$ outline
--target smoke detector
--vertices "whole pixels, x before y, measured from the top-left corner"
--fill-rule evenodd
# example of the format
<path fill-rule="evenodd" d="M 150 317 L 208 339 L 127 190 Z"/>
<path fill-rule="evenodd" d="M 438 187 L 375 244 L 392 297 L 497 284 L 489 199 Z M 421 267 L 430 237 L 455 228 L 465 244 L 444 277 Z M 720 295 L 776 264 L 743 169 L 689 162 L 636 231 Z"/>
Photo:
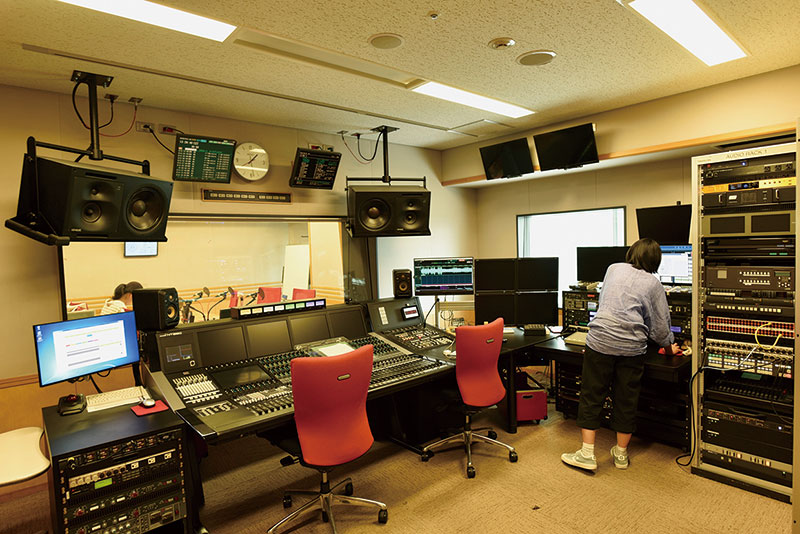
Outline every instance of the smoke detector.
<path fill-rule="evenodd" d="M 491 40 L 488 44 L 488 46 L 493 49 L 500 50 L 509 48 L 515 45 L 516 43 L 514 39 L 506 37 L 502 37 Z"/>
<path fill-rule="evenodd" d="M 393 49 L 400 46 L 404 43 L 402 36 L 391 33 L 382 33 L 380 34 L 376 34 L 370 37 L 367 41 L 374 47 L 380 49 Z"/>

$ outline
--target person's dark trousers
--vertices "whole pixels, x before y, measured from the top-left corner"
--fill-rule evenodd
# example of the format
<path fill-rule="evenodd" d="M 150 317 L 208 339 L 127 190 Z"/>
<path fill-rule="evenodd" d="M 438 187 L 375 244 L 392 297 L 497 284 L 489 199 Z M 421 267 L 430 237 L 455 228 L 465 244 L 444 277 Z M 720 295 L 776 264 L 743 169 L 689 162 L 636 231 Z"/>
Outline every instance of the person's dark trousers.
<path fill-rule="evenodd" d="M 636 413 L 644 368 L 645 355 L 635 356 L 617 356 L 600 353 L 586 346 L 583 361 L 580 398 L 577 422 L 579 427 L 596 431 L 601 425 L 603 403 L 611 388 L 612 409 L 610 427 L 617 432 L 632 433 L 636 430 Z"/>

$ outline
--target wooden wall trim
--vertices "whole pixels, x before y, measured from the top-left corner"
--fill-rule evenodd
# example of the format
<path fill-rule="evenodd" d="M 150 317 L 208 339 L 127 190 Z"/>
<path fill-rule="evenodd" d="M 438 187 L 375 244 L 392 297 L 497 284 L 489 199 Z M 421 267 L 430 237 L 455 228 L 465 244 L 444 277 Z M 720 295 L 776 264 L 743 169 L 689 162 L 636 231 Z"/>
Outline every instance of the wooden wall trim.
<path fill-rule="evenodd" d="M 23 376 L 0 379 L 0 389 L 2 389 L 20 386 L 28 384 L 34 384 L 38 383 L 38 375 L 26 375 Z"/>

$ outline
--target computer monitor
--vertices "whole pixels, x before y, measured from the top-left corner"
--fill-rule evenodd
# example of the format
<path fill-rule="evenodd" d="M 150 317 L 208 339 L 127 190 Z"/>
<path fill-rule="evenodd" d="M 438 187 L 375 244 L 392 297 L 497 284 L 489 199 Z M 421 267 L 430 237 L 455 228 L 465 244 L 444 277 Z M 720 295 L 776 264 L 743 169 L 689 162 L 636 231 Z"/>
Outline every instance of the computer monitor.
<path fill-rule="evenodd" d="M 577 247 L 577 275 L 579 281 L 590 282 L 601 281 L 604 279 L 606 270 L 611 264 L 624 262 L 628 247 Z"/>
<path fill-rule="evenodd" d="M 517 282 L 516 287 L 519 291 L 554 291 L 558 289 L 558 257 L 538 257 L 534 258 L 518 258 L 517 262 L 516 277 Z"/>
<path fill-rule="evenodd" d="M 235 140 L 183 134 L 177 134 L 176 140 L 173 170 L 173 181 L 179 181 L 217 183 L 230 183 L 234 152 L 236 144 Z"/>
<path fill-rule="evenodd" d="M 477 293 L 474 300 L 475 312 L 475 324 L 478 325 L 493 321 L 499 317 L 503 317 L 505 325 L 513 325 L 517 324 L 515 313 L 515 295 L 512 293 Z"/>
<path fill-rule="evenodd" d="M 684 285 L 692 283 L 692 245 L 661 245 L 662 259 L 657 272 L 658 277 L 662 283 L 672 285 Z"/>
<path fill-rule="evenodd" d="M 341 153 L 298 147 L 291 172 L 289 184 L 292 187 L 327 189 L 332 190 L 341 158 Z"/>
<path fill-rule="evenodd" d="M 513 291 L 516 287 L 516 258 L 504 258 L 500 259 L 479 259 L 475 260 L 475 291 Z"/>
<path fill-rule="evenodd" d="M 515 316 L 516 324 L 522 325 L 531 323 L 549 325 L 558 325 L 558 292 L 521 292 L 516 295 L 515 310 Z"/>
<path fill-rule="evenodd" d="M 637 208 L 636 213 L 639 238 L 652 238 L 661 245 L 683 245 L 689 242 L 692 204 L 666 206 L 647 208 Z"/>
<path fill-rule="evenodd" d="M 197 335 L 200 351 L 201 363 L 205 366 L 210 366 L 239 361 L 247 358 L 247 352 L 245 347 L 244 334 L 241 326 L 235 326 L 198 331 Z"/>
<path fill-rule="evenodd" d="M 414 258 L 413 263 L 414 285 L 414 295 L 441 295 L 472 294 L 474 290 L 473 279 L 473 258 L 469 257 L 459 258 Z"/>
<path fill-rule="evenodd" d="M 293 317 L 289 317 L 289 324 L 292 342 L 295 346 L 299 344 L 307 343 L 331 338 L 331 336 L 325 314 L 312 314 L 307 316 Z"/>
<path fill-rule="evenodd" d="M 33 326 L 40 386 L 45 386 L 139 362 L 139 354 L 134 311 L 37 325 Z"/>

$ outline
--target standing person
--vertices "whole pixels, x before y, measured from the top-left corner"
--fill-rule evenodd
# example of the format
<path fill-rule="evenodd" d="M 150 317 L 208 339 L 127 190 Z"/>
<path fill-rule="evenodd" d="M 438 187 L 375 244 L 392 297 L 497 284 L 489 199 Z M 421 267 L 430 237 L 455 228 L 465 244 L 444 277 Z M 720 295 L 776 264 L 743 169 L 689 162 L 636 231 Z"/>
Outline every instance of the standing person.
<path fill-rule="evenodd" d="M 119 284 L 114 290 L 112 298 L 107 299 L 99 315 L 105 315 L 119 313 L 132 310 L 132 296 L 131 291 L 144 288 L 138 281 L 132 281 L 128 283 Z"/>
<path fill-rule="evenodd" d="M 604 399 L 611 388 L 612 409 L 610 427 L 616 432 L 617 444 L 611 450 L 615 466 L 625 470 L 629 465 L 627 448 L 635 428 L 635 421 L 648 338 L 663 348 L 667 356 L 678 352 L 670 326 L 670 315 L 664 287 L 654 275 L 661 263 L 661 252 L 659 244 L 651 238 L 643 238 L 631 245 L 626 254 L 626 262 L 613 264 L 607 269 L 600 294 L 598 312 L 589 325 L 583 361 L 582 378 L 577 424 L 581 427 L 582 447 L 576 452 L 562 454 L 561 459 L 565 464 L 593 471 L 597 466 L 594 450 L 596 432 L 600 425 Z"/>

